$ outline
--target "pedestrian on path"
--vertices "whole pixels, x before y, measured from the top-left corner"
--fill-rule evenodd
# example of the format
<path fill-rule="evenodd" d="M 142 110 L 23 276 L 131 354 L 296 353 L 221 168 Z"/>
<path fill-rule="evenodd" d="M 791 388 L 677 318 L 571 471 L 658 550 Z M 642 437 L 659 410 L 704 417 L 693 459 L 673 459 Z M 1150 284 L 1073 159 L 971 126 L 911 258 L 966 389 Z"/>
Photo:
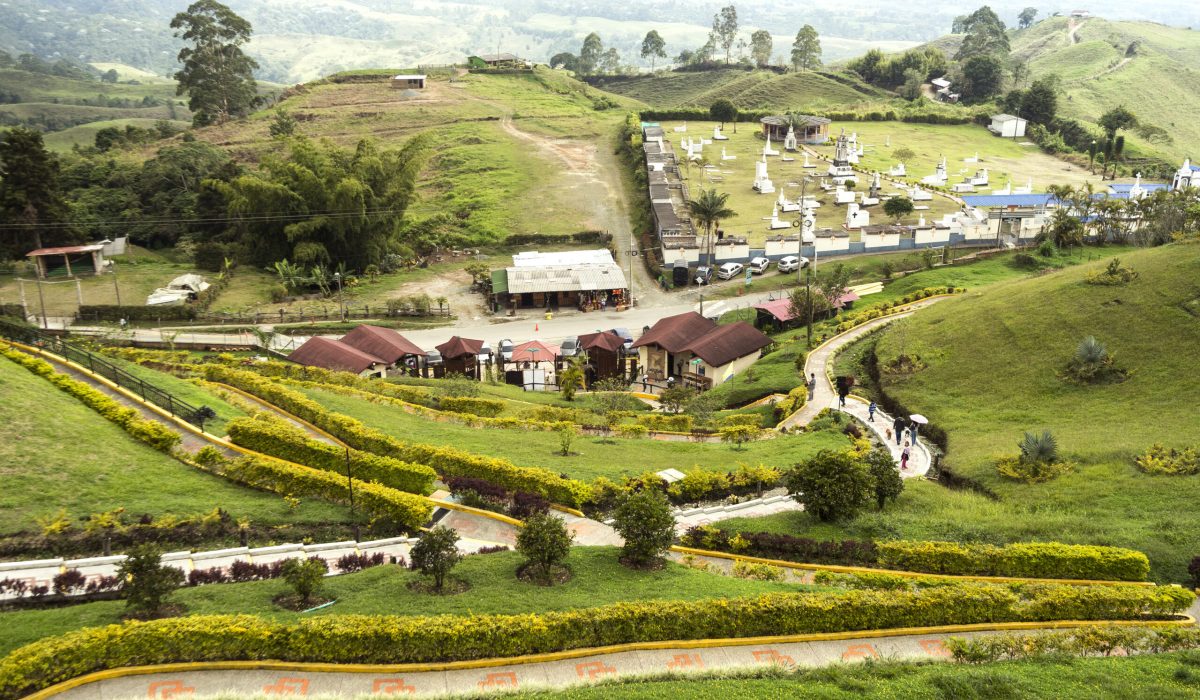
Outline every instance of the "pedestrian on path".
<path fill-rule="evenodd" d="M 900 467 L 901 471 L 907 470 L 907 466 L 910 455 L 910 445 L 908 441 L 905 441 L 901 454 Z"/>
<path fill-rule="evenodd" d="M 897 446 L 901 446 L 902 435 L 905 428 L 905 422 L 903 418 L 898 416 L 894 419 L 893 428 L 895 432 L 896 442 Z"/>
<path fill-rule="evenodd" d="M 643 393 L 648 393 L 648 375 L 644 374 L 642 377 Z"/>
<path fill-rule="evenodd" d="M 807 383 L 808 395 L 808 400 L 812 401 L 814 397 L 816 384 L 816 380 L 815 373 L 810 373 L 810 377 Z"/>
<path fill-rule="evenodd" d="M 911 438 L 914 445 L 917 441 L 918 429 L 919 425 L 915 420 L 911 424 Z"/>
<path fill-rule="evenodd" d="M 844 410 L 846 401 L 846 394 L 842 393 L 839 393 L 839 409 Z"/>
<path fill-rule="evenodd" d="M 873 422 L 874 415 L 876 411 L 877 406 L 875 402 L 871 401 L 868 408 L 869 422 Z"/>

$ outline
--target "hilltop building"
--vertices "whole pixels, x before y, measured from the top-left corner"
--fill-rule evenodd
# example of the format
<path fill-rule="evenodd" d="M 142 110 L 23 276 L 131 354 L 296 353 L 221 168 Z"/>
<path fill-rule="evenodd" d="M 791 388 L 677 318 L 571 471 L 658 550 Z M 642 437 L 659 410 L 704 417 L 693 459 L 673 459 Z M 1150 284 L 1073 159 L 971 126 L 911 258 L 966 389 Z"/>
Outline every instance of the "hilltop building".
<path fill-rule="evenodd" d="M 390 81 L 391 88 L 396 89 L 412 89 L 416 90 L 425 88 L 427 76 L 424 74 L 400 74 L 392 77 Z"/>

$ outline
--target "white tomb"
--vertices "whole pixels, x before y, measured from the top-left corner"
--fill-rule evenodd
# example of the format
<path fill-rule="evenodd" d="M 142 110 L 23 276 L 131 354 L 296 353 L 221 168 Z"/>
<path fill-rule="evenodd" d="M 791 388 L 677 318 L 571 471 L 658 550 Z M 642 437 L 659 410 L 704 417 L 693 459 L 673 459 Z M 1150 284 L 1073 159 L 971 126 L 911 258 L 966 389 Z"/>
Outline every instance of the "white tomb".
<path fill-rule="evenodd" d="M 951 187 L 951 191 L 955 193 L 970 193 L 975 191 L 975 186 L 968 182 L 966 183 L 959 183 L 955 184 Z"/>
<path fill-rule="evenodd" d="M 789 221 L 780 220 L 778 206 L 775 206 L 773 211 L 769 226 L 771 230 L 776 230 L 788 228 L 791 228 L 791 222 Z"/>
<path fill-rule="evenodd" d="M 979 162 L 979 156 L 977 151 L 973 157 L 968 157 L 963 159 L 963 162 L 967 164 L 974 164 Z"/>
<path fill-rule="evenodd" d="M 915 202 L 920 201 L 931 201 L 933 197 L 932 193 L 926 190 L 922 190 L 919 186 L 915 186 L 909 191 L 910 199 Z"/>
<path fill-rule="evenodd" d="M 763 156 L 777 156 L 781 153 L 771 147 L 771 139 L 769 133 L 766 138 L 766 142 L 763 148 L 762 152 Z"/>
<path fill-rule="evenodd" d="M 835 146 L 835 155 L 829 166 L 827 173 L 835 185 L 841 185 L 847 182 L 858 182 L 850 158 L 852 152 L 850 139 L 843 133 L 839 136 Z"/>
<path fill-rule="evenodd" d="M 801 210 L 801 204 L 787 199 L 782 189 L 781 188 L 777 202 L 777 207 L 782 211 L 786 213 L 791 212 L 797 212 Z"/>
<path fill-rule="evenodd" d="M 900 163 L 891 167 L 889 171 L 889 177 L 907 177 L 906 168 L 904 163 Z"/>
<path fill-rule="evenodd" d="M 1032 178 L 1030 177 L 1027 182 L 1026 186 L 1013 189 L 1013 194 L 1033 194 L 1033 187 Z"/>
<path fill-rule="evenodd" d="M 802 167 L 807 169 L 808 168 L 814 168 L 817 166 L 814 164 L 810 164 L 809 159 L 809 155 L 806 151 L 804 154 L 804 162 Z"/>
<path fill-rule="evenodd" d="M 785 150 L 793 152 L 799 150 L 796 136 L 793 128 L 790 124 L 785 138 L 783 146 Z"/>
<path fill-rule="evenodd" d="M 712 140 L 717 141 L 729 140 L 730 138 L 722 134 L 719 126 L 714 126 L 714 130 Z"/>
<path fill-rule="evenodd" d="M 835 204 L 840 205 L 847 204 L 845 205 L 853 204 L 856 196 L 854 191 L 845 189 L 844 187 L 839 185 L 834 192 Z"/>
<path fill-rule="evenodd" d="M 753 189 L 762 194 L 775 193 L 775 188 L 772 182 L 769 178 L 767 170 L 767 164 L 764 155 L 762 160 L 756 162 L 756 171 Z"/>
<path fill-rule="evenodd" d="M 674 127 L 674 133 L 686 133 L 687 131 L 686 121 L 683 125 Z"/>
<path fill-rule="evenodd" d="M 870 215 L 868 211 L 861 209 L 856 203 L 850 203 L 847 208 L 846 221 L 846 228 L 851 229 L 858 229 L 869 225 Z"/>
<path fill-rule="evenodd" d="M 736 155 L 728 155 L 724 146 L 722 148 L 722 158 L 721 156 L 722 161 L 734 160 L 738 159 Z"/>
<path fill-rule="evenodd" d="M 987 167 L 977 171 L 972 177 L 967 179 L 967 181 L 970 185 L 985 187 L 989 185 L 989 176 Z"/>
<path fill-rule="evenodd" d="M 946 185 L 948 180 L 946 159 L 943 157 L 937 166 L 933 175 L 922 178 L 921 184 L 941 187 Z"/>
<path fill-rule="evenodd" d="M 1007 180 L 1005 188 L 998 188 L 992 189 L 991 194 L 994 195 L 1012 195 L 1012 185 L 1011 180 Z"/>

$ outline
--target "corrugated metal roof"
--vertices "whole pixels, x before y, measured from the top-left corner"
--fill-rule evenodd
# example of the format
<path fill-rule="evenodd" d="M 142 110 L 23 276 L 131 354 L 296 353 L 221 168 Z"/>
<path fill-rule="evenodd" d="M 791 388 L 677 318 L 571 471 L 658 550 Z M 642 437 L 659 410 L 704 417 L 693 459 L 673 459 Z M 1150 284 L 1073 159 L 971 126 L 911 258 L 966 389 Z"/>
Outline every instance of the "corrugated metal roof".
<path fill-rule="evenodd" d="M 523 267 L 507 267 L 508 291 L 513 294 L 540 292 L 614 290 L 627 288 L 626 279 L 620 267 L 611 262 L 603 265 L 593 264 L 558 266 L 546 266 L 537 268 Z"/>
<path fill-rule="evenodd" d="M 520 267 L 563 266 L 585 264 L 615 264 L 610 250 L 604 249 L 592 249 L 590 250 L 560 251 L 543 253 L 536 251 L 528 251 L 519 253 L 513 256 L 513 266 Z"/>
<path fill-rule="evenodd" d="M 969 195 L 962 198 L 967 205 L 974 207 L 1005 207 L 1009 206 L 1024 207 L 1030 207 L 1045 206 L 1054 201 L 1054 196 L 1047 194 L 1035 194 L 1021 195 L 1014 194 L 1010 195 Z"/>
<path fill-rule="evenodd" d="M 26 257 L 36 257 L 50 255 L 58 255 L 80 253 L 99 251 L 103 249 L 103 244 L 89 244 L 91 245 L 70 246 L 50 248 L 44 248 L 31 251 L 26 254 Z"/>

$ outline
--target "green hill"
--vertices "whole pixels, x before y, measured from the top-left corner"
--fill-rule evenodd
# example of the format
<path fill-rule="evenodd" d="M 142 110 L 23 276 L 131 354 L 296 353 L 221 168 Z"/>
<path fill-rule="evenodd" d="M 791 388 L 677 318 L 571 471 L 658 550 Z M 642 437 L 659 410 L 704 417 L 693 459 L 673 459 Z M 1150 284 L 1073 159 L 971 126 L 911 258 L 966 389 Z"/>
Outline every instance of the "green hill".
<path fill-rule="evenodd" d="M 1033 279 L 995 285 L 980 294 L 949 300 L 918 314 L 886 332 L 876 346 L 884 391 L 910 411 L 923 413 L 949 437 L 946 462 L 955 473 L 980 483 L 1000 496 L 996 503 L 930 486 L 907 505 L 919 509 L 900 518 L 932 535 L 1000 540 L 1041 539 L 1129 546 L 1148 552 L 1157 572 L 1182 580 L 1186 562 L 1200 553 L 1199 476 L 1151 477 L 1135 469 L 1133 458 L 1157 442 L 1177 448 L 1200 443 L 1194 404 L 1200 390 L 1195 364 L 1200 330 L 1200 244 L 1177 244 L 1122 256 L 1141 276 L 1125 288 L 1084 284 L 1085 274 L 1102 266 L 1096 263 Z M 994 464 L 999 457 L 1015 454 L 1023 431 L 1052 430 L 1065 457 L 1078 465 L 1074 472 L 1043 484 L 1027 485 L 999 477 Z M 1057 375 L 1085 336 L 1096 336 L 1132 375 L 1125 383 L 1078 387 Z M 901 353 L 918 356 L 922 368 L 912 374 L 888 374 L 885 367 Z"/>
<path fill-rule="evenodd" d="M 592 81 L 595 85 L 613 93 L 633 98 L 659 108 L 684 107 L 706 107 L 716 100 L 724 98 L 743 108 L 804 108 L 848 105 L 886 98 L 887 93 L 847 75 L 814 72 L 777 74 L 771 71 L 730 69 L 709 71 L 665 72 L 630 77 L 602 78 Z"/>

